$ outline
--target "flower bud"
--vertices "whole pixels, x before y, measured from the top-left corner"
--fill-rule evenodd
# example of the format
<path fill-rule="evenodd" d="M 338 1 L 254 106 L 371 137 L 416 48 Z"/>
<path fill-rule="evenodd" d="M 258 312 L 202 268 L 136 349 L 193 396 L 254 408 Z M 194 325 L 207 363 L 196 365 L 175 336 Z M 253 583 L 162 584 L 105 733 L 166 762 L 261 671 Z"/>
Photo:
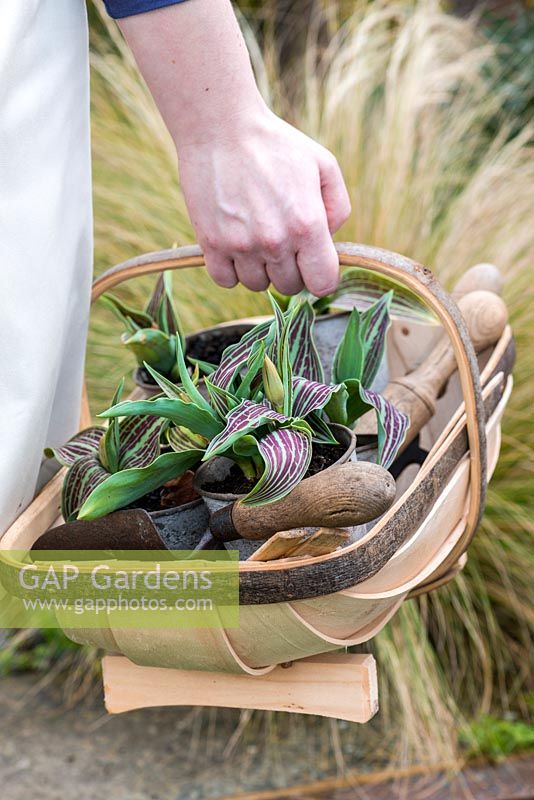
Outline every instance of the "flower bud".
<path fill-rule="evenodd" d="M 284 401 L 284 389 L 283 384 L 276 367 L 269 357 L 265 356 L 262 371 L 262 375 L 265 393 L 266 398 L 271 402 L 276 409 L 283 407 Z"/>

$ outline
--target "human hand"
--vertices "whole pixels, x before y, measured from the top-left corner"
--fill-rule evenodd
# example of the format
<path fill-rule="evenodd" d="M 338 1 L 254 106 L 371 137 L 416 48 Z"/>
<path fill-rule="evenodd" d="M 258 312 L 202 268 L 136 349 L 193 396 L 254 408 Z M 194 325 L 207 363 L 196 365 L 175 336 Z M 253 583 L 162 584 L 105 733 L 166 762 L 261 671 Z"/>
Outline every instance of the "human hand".
<path fill-rule="evenodd" d="M 279 292 L 289 295 L 297 293 L 305 287 L 316 296 L 328 295 L 338 285 L 339 263 L 331 235 L 346 221 L 350 213 L 350 202 L 340 169 L 334 156 L 320 145 L 277 117 L 265 107 L 255 109 L 210 130 L 195 131 L 196 138 L 178 147 L 182 188 L 197 238 L 203 249 L 209 274 L 220 286 L 231 288 L 238 282 L 255 291 L 265 290 L 271 282 Z"/>

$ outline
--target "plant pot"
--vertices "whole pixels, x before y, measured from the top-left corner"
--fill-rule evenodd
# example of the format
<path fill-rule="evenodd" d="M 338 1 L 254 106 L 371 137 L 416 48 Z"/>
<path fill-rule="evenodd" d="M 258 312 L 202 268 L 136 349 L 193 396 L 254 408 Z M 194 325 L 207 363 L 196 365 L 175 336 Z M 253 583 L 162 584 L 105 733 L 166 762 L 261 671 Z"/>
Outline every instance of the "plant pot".
<path fill-rule="evenodd" d="M 232 321 L 195 332 L 186 336 L 186 355 L 215 364 L 219 364 L 225 348 L 238 342 L 243 335 L 254 327 L 255 322 L 237 321 Z M 133 379 L 136 385 L 149 397 L 159 393 L 160 389 L 143 367 L 138 366 L 133 373 Z"/>
<path fill-rule="evenodd" d="M 332 383 L 332 364 L 337 347 L 344 334 L 350 312 L 335 312 L 318 316 L 315 321 L 314 330 L 314 339 L 324 372 L 325 383 Z M 389 381 L 389 372 L 387 358 L 384 357 L 371 387 L 374 391 L 382 393 Z"/>
<path fill-rule="evenodd" d="M 246 494 L 224 491 L 213 491 L 211 487 L 215 483 L 223 483 L 228 477 L 235 464 L 232 460 L 223 456 L 217 456 L 202 464 L 198 469 L 193 482 L 194 489 L 203 499 L 211 514 L 225 506 L 243 498 Z M 346 447 L 344 453 L 331 462 L 325 468 L 344 463 L 350 460 L 355 460 L 356 440 L 355 433 L 343 425 L 330 424 L 338 443 Z M 263 542 L 257 541 L 236 540 L 238 541 L 225 543 L 225 548 L 239 550 L 241 559 L 247 559 Z"/>

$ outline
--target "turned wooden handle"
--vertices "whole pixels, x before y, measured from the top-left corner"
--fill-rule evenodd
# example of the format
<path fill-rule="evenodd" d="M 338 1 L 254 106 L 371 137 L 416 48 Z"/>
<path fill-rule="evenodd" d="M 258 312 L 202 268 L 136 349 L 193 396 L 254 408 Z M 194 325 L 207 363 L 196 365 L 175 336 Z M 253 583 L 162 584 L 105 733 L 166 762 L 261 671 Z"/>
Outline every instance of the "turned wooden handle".
<path fill-rule="evenodd" d="M 369 462 L 348 462 L 330 468 L 305 479 L 288 495 L 280 501 L 258 507 L 250 507 L 239 501 L 213 514 L 210 521 L 210 528 L 214 537 L 226 541 L 238 538 L 257 540 L 266 538 L 279 531 L 307 527 L 345 528 L 365 523 L 382 515 L 393 503 L 395 496 L 395 481 L 384 468 Z"/>
<path fill-rule="evenodd" d="M 424 362 L 416 370 L 389 383 L 383 395 L 398 408 L 409 416 L 410 426 L 401 451 L 412 441 L 422 428 L 435 413 L 435 403 L 445 385 L 456 368 L 456 360 L 450 340 L 444 336 L 439 341 Z M 466 324 L 476 352 L 480 352 L 495 343 L 500 337 L 507 323 L 508 315 L 505 304 L 498 295 L 490 291 L 481 290 L 468 293 L 459 300 L 458 305 Z M 373 416 L 367 413 L 356 426 L 356 432 L 361 435 L 376 432 L 376 424 Z"/>
<path fill-rule="evenodd" d="M 460 278 L 455 285 L 451 294 L 456 303 L 465 295 L 471 292 L 479 290 L 486 290 L 501 296 L 504 285 L 504 279 L 501 272 L 496 266 L 490 263 L 479 263 L 466 271 Z"/>

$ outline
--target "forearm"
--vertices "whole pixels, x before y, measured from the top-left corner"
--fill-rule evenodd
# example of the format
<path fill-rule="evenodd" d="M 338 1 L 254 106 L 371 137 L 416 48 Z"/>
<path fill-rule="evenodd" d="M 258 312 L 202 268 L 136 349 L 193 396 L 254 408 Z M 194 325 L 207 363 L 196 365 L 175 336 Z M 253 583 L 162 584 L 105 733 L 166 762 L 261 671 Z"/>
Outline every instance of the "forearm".
<path fill-rule="evenodd" d="M 231 5 L 230 0 L 189 0 L 155 11 L 126 18 L 120 21 L 121 28 L 179 151 L 188 145 L 202 143 L 213 138 L 215 132 L 223 136 L 226 130 L 234 130 L 240 116 L 253 115 L 264 109 L 255 81 L 247 50 Z"/>

